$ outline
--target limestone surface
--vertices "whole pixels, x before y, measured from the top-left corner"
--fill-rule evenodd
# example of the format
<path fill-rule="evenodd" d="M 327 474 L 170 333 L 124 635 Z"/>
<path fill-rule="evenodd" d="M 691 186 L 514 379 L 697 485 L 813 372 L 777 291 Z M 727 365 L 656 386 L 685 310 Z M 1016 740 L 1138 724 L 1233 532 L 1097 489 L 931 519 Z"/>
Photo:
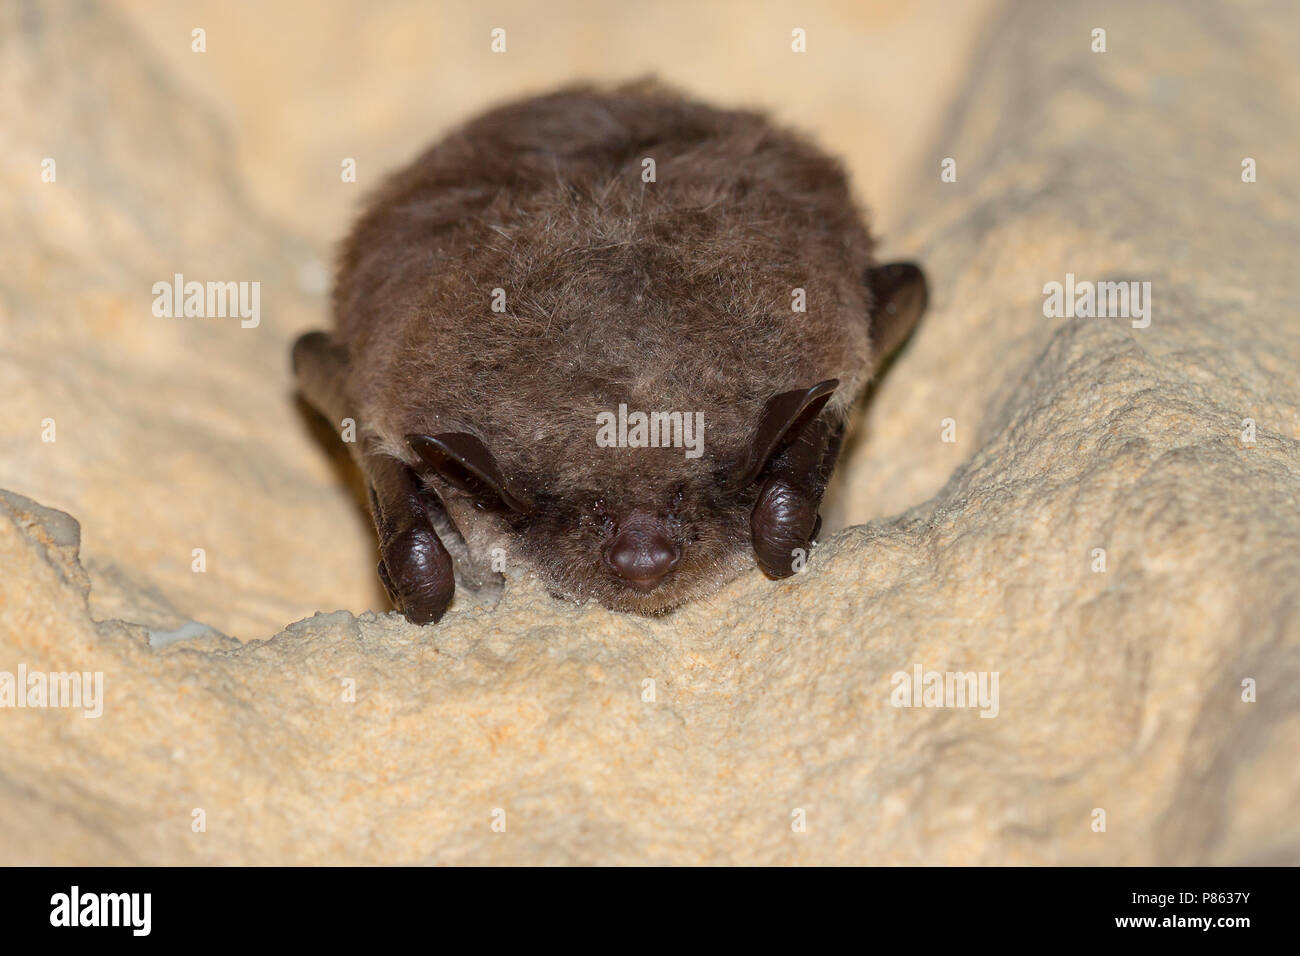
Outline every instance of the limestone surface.
<path fill-rule="evenodd" d="M 374 579 L 374 544 L 346 465 L 295 402 L 286 353 L 294 334 L 326 320 L 321 277 L 328 241 L 300 238 L 323 214 L 294 225 L 292 203 L 267 214 L 253 162 L 181 57 L 156 52 L 139 10 L 27 2 L 0 7 L 0 487 L 0 667 L 0 863 L 119 864 L 637 864 L 1296 864 L 1300 858 L 1300 282 L 1297 277 L 1300 17 L 1291 5 L 1014 4 L 991 13 L 950 85 L 942 102 L 915 103 L 933 117 L 934 140 L 897 159 L 889 249 L 920 258 L 932 280 L 932 311 L 864 407 L 826 512 L 828 529 L 804 573 L 778 583 L 752 571 L 712 598 L 655 620 L 556 602 L 528 577 L 511 576 L 495 607 L 461 594 L 439 626 L 418 629 L 387 610 Z M 155 317 L 151 287 L 174 276 L 262 282 L 262 322 Z M 1049 286 L 1136 282 L 1127 315 L 1051 315 Z M 931 674 L 971 674 L 976 700 L 927 696 Z M 817 80 L 844 99 L 856 97 L 848 59 Z M 918 59 L 961 44 L 905 32 Z M 294 89 L 323 125 L 348 121 Z M 901 4 L 897 16 L 932 23 L 932 6 Z"/>

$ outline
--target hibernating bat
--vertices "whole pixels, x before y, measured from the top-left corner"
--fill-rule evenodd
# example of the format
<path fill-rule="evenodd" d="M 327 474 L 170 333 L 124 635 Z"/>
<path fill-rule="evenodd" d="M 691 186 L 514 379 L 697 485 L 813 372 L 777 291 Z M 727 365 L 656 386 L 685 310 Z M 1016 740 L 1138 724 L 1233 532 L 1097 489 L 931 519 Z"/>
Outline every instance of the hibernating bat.
<path fill-rule="evenodd" d="M 838 162 L 754 112 L 714 109 L 646 81 L 611 89 L 577 87 L 495 109 L 447 136 L 379 187 L 341 248 L 333 300 L 336 327 L 299 338 L 292 356 L 301 391 L 336 426 L 351 417 L 379 541 L 379 573 L 396 607 L 415 623 L 438 621 L 451 600 L 456 582 L 498 581 L 501 562 L 537 573 L 555 595 L 653 615 L 705 595 L 754 564 L 776 579 L 796 570 L 817 532 L 821 497 L 836 460 L 847 416 L 881 361 L 906 337 L 926 306 L 926 281 L 914 264 L 875 265 L 872 242 Z"/>

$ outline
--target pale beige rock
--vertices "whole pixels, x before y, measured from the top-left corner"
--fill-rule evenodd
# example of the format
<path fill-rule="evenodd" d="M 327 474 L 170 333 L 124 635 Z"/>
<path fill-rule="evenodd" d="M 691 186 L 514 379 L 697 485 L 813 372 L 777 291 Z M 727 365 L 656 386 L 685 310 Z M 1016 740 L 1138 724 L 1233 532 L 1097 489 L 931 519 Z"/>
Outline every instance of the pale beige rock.
<path fill-rule="evenodd" d="M 437 628 L 416 629 L 392 614 L 322 613 L 255 641 L 316 608 L 373 606 L 373 545 L 362 517 L 292 405 L 283 353 L 293 332 L 319 320 L 320 305 L 291 286 L 296 268 L 316 253 L 252 212 L 221 159 L 225 136 L 109 16 L 87 11 L 95 36 L 37 5 L 4 7 L 0 29 L 6 198 L 0 370 L 0 483 L 83 521 L 85 571 L 72 519 L 12 494 L 0 498 L 0 671 L 103 672 L 103 716 L 66 709 L 0 708 L 0 862 L 119 863 L 630 863 L 1300 863 L 1300 386 L 1299 286 L 1293 265 L 1300 197 L 1285 162 L 1298 151 L 1295 11 L 1182 14 L 1178 6 L 1113 4 L 1071 12 L 1029 3 L 998 18 L 907 192 L 911 210 L 896 246 L 920 251 L 936 288 L 933 311 L 868 408 L 830 516 L 849 526 L 823 541 L 806 573 L 776 584 L 752 572 L 712 599 L 656 621 L 554 603 L 535 582 L 514 576 L 492 610 L 461 599 Z M 265 281 L 262 327 L 151 318 L 149 285 L 174 273 Z M 1044 318 L 1042 286 L 1067 274 L 1152 282 L 1152 322 Z M 891 675 L 914 668 L 998 672 L 998 711 L 891 707 Z M 57 185 L 38 181 L 45 155 L 60 157 Z M 957 158 L 958 182 L 939 183 L 938 159 Z M 190 572 L 190 547 L 206 547 L 208 572 Z M 1096 25 L 1107 28 L 1109 53 L 1089 52 Z M 1259 161 L 1259 183 L 1240 181 L 1244 156 Z M 43 417 L 57 419 L 57 442 L 40 441 Z M 955 442 L 940 441 L 942 419 L 955 420 Z M 73 55 L 81 71 L 51 69 Z"/>

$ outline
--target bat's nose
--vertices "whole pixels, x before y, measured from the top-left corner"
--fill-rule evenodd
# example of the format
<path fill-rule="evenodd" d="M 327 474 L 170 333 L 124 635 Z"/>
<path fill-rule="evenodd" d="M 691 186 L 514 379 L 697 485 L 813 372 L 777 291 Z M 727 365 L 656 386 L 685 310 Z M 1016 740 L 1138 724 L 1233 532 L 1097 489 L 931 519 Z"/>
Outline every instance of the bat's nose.
<path fill-rule="evenodd" d="M 626 526 L 610 541 L 604 552 L 604 561 L 625 583 L 638 590 L 648 591 L 656 586 L 677 564 L 680 558 L 680 551 L 656 523 L 640 521 Z"/>

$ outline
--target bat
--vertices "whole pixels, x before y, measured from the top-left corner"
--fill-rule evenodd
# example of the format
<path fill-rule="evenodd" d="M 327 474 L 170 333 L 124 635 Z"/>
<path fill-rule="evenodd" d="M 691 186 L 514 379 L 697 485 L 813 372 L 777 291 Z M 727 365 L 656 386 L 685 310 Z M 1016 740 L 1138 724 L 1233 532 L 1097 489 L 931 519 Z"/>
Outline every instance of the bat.
<path fill-rule="evenodd" d="M 556 597 L 647 615 L 659 615 L 710 593 L 755 564 L 772 579 L 794 574 L 818 534 L 820 501 L 837 459 L 848 416 L 878 367 L 909 335 L 929 301 L 925 276 L 914 263 L 876 264 L 873 242 L 840 163 L 755 111 L 714 109 L 647 80 L 611 88 L 579 86 L 495 108 L 454 131 L 379 186 L 340 248 L 333 294 L 333 329 L 304 334 L 293 347 L 293 366 L 303 397 L 337 427 L 351 418 L 357 437 L 349 446 L 365 478 L 379 545 L 378 574 L 397 609 L 417 625 L 440 620 L 458 586 L 499 586 L 505 566 L 532 571 Z"/>

